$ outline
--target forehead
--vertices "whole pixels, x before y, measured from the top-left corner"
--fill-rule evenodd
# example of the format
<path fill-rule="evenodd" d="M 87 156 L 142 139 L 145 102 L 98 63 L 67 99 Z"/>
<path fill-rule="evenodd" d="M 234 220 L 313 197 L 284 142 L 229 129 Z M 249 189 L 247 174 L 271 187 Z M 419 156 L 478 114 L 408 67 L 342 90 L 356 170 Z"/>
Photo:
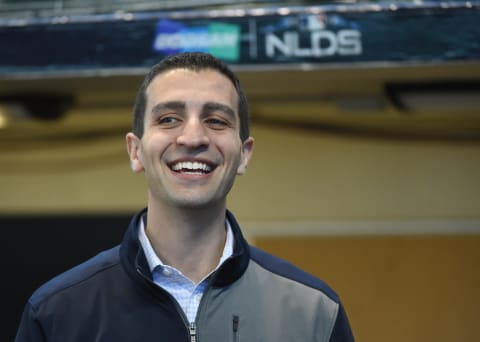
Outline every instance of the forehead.
<path fill-rule="evenodd" d="M 212 69 L 205 69 L 197 71 L 183 68 L 177 68 L 162 72 L 153 78 L 146 90 L 147 107 L 152 106 L 161 101 L 171 101 L 180 100 L 184 101 L 217 102 L 231 106 L 237 113 L 238 101 L 238 94 L 231 80 L 221 73 Z"/>

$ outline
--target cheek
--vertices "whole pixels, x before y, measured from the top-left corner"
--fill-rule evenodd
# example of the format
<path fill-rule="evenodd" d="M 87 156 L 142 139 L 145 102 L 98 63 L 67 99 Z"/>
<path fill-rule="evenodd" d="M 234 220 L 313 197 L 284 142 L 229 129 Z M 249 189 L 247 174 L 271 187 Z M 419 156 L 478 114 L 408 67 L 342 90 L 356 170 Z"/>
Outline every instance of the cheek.
<path fill-rule="evenodd" d="M 243 164 L 243 155 L 240 147 L 236 146 L 231 150 L 231 162 L 232 166 L 235 170 L 239 171 Z"/>
<path fill-rule="evenodd" d="M 154 164 L 158 162 L 162 159 L 168 158 L 169 152 L 172 148 L 168 148 L 173 145 L 164 137 L 150 137 L 149 140 L 144 143 L 144 145 L 141 158 L 144 164 Z"/>

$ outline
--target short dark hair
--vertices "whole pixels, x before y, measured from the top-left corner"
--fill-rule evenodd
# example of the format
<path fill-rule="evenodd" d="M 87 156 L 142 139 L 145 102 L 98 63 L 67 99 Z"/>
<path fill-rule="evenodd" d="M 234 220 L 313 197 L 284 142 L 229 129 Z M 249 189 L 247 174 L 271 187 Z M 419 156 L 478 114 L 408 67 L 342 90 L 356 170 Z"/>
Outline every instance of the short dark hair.
<path fill-rule="evenodd" d="M 248 105 L 245 93 L 241 85 L 239 80 L 232 70 L 223 62 L 210 54 L 201 52 L 186 52 L 168 56 L 152 67 L 146 76 L 138 91 L 133 111 L 133 132 L 137 137 L 142 138 L 144 131 L 144 121 L 146 106 L 146 90 L 155 77 L 164 72 L 174 69 L 186 69 L 194 71 L 211 70 L 217 71 L 227 77 L 233 83 L 238 95 L 238 109 L 240 124 L 240 137 L 243 142 L 250 136 L 249 127 L 249 114 Z"/>

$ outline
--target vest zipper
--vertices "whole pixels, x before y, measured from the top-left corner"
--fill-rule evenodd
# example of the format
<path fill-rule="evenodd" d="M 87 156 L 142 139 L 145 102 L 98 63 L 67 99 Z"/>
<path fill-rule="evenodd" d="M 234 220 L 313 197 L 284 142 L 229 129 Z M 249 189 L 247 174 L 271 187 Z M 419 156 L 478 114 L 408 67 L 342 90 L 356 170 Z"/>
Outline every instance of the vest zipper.
<path fill-rule="evenodd" d="M 232 326 L 233 338 L 233 342 L 238 342 L 238 332 L 239 320 L 239 316 L 235 315 L 234 315 L 232 319 Z"/>
<path fill-rule="evenodd" d="M 191 322 L 189 325 L 190 341 L 193 342 L 197 342 L 197 330 L 195 322 Z"/>

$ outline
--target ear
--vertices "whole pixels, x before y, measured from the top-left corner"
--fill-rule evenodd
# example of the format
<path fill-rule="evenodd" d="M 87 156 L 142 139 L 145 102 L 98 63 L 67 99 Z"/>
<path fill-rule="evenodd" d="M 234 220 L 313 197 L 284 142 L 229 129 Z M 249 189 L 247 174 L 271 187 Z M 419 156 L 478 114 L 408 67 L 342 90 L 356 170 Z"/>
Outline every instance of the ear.
<path fill-rule="evenodd" d="M 254 143 L 254 139 L 253 137 L 249 137 L 243 142 L 242 147 L 241 160 L 239 166 L 237 170 L 237 175 L 242 175 L 246 173 L 249 162 L 253 153 Z"/>
<path fill-rule="evenodd" d="M 138 173 L 144 170 L 141 153 L 141 141 L 134 133 L 130 132 L 126 136 L 126 145 L 130 160 L 130 164 L 132 171 Z"/>

